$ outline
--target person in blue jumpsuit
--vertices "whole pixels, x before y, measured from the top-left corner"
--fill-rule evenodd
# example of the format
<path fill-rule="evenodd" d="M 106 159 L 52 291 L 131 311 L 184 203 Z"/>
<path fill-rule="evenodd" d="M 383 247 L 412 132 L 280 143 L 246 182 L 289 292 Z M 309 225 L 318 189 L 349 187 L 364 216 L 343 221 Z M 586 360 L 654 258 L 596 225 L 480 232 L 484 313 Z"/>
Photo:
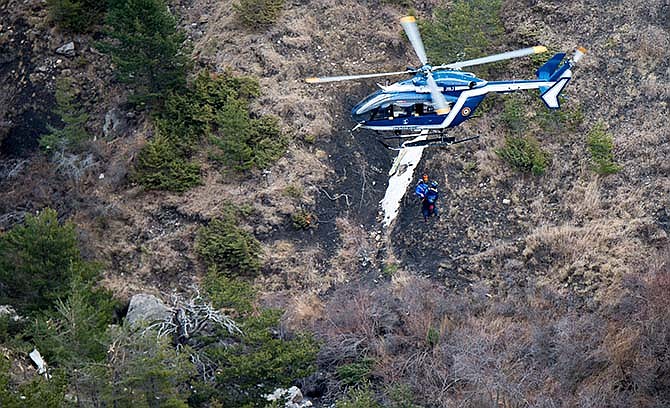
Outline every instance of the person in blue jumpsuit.
<path fill-rule="evenodd" d="M 420 179 L 415 188 L 415 194 L 420 201 L 423 201 L 427 192 L 429 188 L 429 178 L 427 174 L 423 174 L 422 178 Z"/>
<path fill-rule="evenodd" d="M 432 215 L 438 216 L 439 214 L 437 206 L 437 201 L 439 197 L 438 184 L 436 181 L 432 181 L 429 188 L 428 188 L 422 201 L 422 211 L 424 219 L 427 223 L 428 218 Z"/>

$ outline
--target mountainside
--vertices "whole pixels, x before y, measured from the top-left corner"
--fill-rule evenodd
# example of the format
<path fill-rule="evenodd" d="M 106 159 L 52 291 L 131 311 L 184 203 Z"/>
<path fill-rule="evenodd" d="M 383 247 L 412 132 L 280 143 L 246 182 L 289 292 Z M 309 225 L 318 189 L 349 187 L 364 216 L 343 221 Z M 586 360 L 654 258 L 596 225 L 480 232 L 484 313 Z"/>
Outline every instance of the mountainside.
<path fill-rule="evenodd" d="M 480 55 L 544 44 L 551 52 L 538 58 L 523 58 L 473 70 L 484 79 L 532 79 L 538 66 L 555 52 L 571 52 L 579 44 L 589 51 L 575 69 L 560 111 L 548 111 L 534 92 L 488 96 L 473 119 L 453 131 L 461 137 L 479 135 L 477 140 L 444 148 L 428 148 L 415 174 L 427 173 L 441 186 L 440 215 L 425 222 L 411 190 L 405 196 L 396 222 L 383 229 L 379 207 L 395 153 L 383 148 L 372 131 L 351 130 L 350 108 L 377 88 L 373 79 L 318 85 L 304 83 L 304 77 L 394 71 L 419 64 L 398 22 L 408 12 L 416 16 L 424 33 L 453 29 L 441 19 L 468 1 L 287 1 L 273 24 L 251 28 L 240 18 L 239 2 L 207 0 L 167 1 L 186 39 L 191 85 L 200 71 L 213 80 L 231 75 L 257 77 L 260 94 L 249 102 L 252 121 L 274 114 L 287 141 L 280 158 L 270 166 L 237 171 L 213 160 L 209 134 L 189 158 L 200 165 L 201 183 L 180 193 L 145 188 L 135 175 L 144 146 L 161 136 L 160 114 L 132 104 L 133 86 L 117 80 L 118 64 L 102 50 L 105 37 L 103 19 L 87 33 L 73 34 L 55 25 L 44 2 L 4 0 L 0 11 L 0 238 L 46 207 L 56 209 L 60 222 L 73 221 L 83 260 L 101 263 L 99 283 L 124 305 L 137 293 L 191 297 L 195 287 L 209 288 L 211 274 L 228 272 L 209 262 L 205 230 L 221 220 L 260 242 L 257 274 L 234 271 L 225 279 L 242 278 L 259 293 L 250 313 L 224 302 L 218 308 L 241 321 L 270 307 L 283 309 L 281 324 L 271 338 L 294 341 L 303 330 L 319 341 L 314 369 L 300 378 L 261 377 L 266 386 L 297 384 L 316 406 L 358 407 L 387 406 L 547 406 L 665 406 L 670 404 L 670 326 L 668 322 L 670 195 L 670 4 L 666 1 L 501 1 L 499 9 L 500 35 Z M 54 113 L 59 78 L 71 81 L 74 97 L 89 115 L 85 126 L 92 138 L 77 155 L 50 156 L 39 148 L 38 138 L 60 123 Z M 520 171 L 499 155 L 514 137 L 533 139 L 550 160 L 541 175 Z M 615 172 L 599 172 L 592 153 L 593 135 L 611 136 Z M 23 383 L 31 375 L 16 376 L 16 361 L 29 361 L 2 335 L 3 352 L 12 362 L 12 383 Z M 189 396 L 192 406 L 239 406 L 227 401 Z M 424 37 L 430 55 L 442 55 L 446 64 L 452 57 Z M 73 40 L 74 54 L 56 53 L 56 49 Z M 199 343 L 232 346 L 233 339 Z M 23 333 L 24 349 L 37 341 Z M 237 287 L 227 280 L 220 287 Z"/>

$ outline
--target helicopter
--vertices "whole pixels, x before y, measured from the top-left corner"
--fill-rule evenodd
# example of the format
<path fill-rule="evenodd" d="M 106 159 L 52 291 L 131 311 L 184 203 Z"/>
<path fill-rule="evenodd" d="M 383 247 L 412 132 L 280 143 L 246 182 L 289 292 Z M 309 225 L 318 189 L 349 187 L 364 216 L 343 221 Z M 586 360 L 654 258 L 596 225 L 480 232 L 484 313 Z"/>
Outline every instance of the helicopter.
<path fill-rule="evenodd" d="M 566 53 L 557 53 L 536 71 L 537 79 L 527 80 L 488 81 L 478 78 L 473 73 L 461 71 L 463 68 L 546 52 L 547 48 L 543 46 L 536 46 L 475 59 L 434 66 L 429 64 L 415 18 L 407 15 L 400 22 L 422 66 L 415 69 L 409 68 L 404 71 L 351 75 L 307 78 L 306 83 L 322 83 L 390 76 L 413 74 L 412 78 L 387 85 L 377 84 L 381 89 L 363 99 L 351 111 L 352 118 L 357 124 L 354 129 L 363 128 L 381 132 L 393 132 L 393 136 L 385 136 L 384 139 L 398 139 L 398 146 L 392 146 L 382 142 L 387 148 L 398 150 L 409 147 L 450 145 L 477 138 L 477 136 L 459 140 L 446 136 L 446 129 L 456 127 L 470 118 L 488 93 L 509 93 L 521 90 L 539 89 L 542 100 L 549 109 L 560 109 L 559 96 L 572 77 L 572 68 L 587 53 L 583 47 L 578 47 L 571 58 L 566 58 Z"/>

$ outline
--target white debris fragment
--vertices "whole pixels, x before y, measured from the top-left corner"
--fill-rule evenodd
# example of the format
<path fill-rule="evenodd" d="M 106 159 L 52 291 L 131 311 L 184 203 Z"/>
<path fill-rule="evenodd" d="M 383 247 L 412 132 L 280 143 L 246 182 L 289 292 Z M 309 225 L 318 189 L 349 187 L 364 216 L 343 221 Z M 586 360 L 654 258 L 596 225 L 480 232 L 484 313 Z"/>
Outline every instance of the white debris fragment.
<path fill-rule="evenodd" d="M 304 398 L 302 393 L 298 387 L 293 386 L 288 389 L 278 388 L 273 393 L 265 395 L 266 401 L 284 401 L 285 403 L 284 408 L 304 408 L 313 407 L 312 402 Z"/>
<path fill-rule="evenodd" d="M 42 375 L 43 373 L 48 379 L 49 377 L 47 373 L 47 365 L 46 363 L 37 349 L 34 349 L 33 351 L 29 353 L 29 355 L 32 360 L 36 365 L 38 369 L 38 374 Z"/>
<path fill-rule="evenodd" d="M 389 183 L 384 197 L 380 203 L 384 216 L 382 223 L 384 227 L 388 227 L 398 215 L 401 201 L 409 185 L 413 182 L 415 170 L 421 159 L 423 151 L 425 147 L 412 147 L 400 150 L 389 173 Z M 425 139 L 427 136 L 419 136 L 411 141 L 417 141 Z"/>

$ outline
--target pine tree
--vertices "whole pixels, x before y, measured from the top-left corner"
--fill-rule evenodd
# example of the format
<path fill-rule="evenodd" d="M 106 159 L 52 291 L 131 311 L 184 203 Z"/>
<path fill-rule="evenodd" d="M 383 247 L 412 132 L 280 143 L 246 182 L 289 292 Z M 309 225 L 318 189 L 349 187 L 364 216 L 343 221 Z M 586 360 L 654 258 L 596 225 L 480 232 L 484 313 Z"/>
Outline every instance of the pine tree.
<path fill-rule="evenodd" d="M 0 235 L 0 304 L 10 304 L 20 311 L 31 312 L 52 307 L 56 299 L 65 297 L 68 292 L 72 276 L 79 276 L 86 279 L 94 275 L 96 271 L 95 266 L 82 260 L 72 223 L 59 224 L 56 211 L 47 208 L 36 216 L 27 216 L 23 225 L 18 225 L 6 233 Z"/>
<path fill-rule="evenodd" d="M 71 81 L 64 79 L 59 79 L 57 82 L 55 95 L 56 99 L 56 107 L 53 112 L 58 115 L 63 124 L 63 128 L 59 128 L 49 125 L 49 133 L 41 137 L 39 141 L 40 146 L 46 151 L 50 152 L 54 151 L 73 150 L 79 149 L 84 141 L 92 139 L 85 128 L 89 116 L 77 101 L 73 92 L 73 87 Z"/>
<path fill-rule="evenodd" d="M 179 90 L 185 87 L 187 62 L 186 56 L 182 52 L 185 35 L 178 29 L 175 17 L 170 13 L 164 0 L 111 0 L 106 22 L 110 28 L 107 34 L 112 40 L 102 45 L 103 51 L 109 52 L 116 67 L 119 79 L 134 86 L 136 94 L 132 99 L 138 103 L 153 103 L 164 98 L 168 90 Z"/>
<path fill-rule="evenodd" d="M 85 32 L 91 29 L 94 24 L 102 22 L 102 14 L 105 10 L 106 2 L 97 0 L 47 0 L 47 5 L 51 18 L 61 27 L 67 30 L 78 32 Z"/>

